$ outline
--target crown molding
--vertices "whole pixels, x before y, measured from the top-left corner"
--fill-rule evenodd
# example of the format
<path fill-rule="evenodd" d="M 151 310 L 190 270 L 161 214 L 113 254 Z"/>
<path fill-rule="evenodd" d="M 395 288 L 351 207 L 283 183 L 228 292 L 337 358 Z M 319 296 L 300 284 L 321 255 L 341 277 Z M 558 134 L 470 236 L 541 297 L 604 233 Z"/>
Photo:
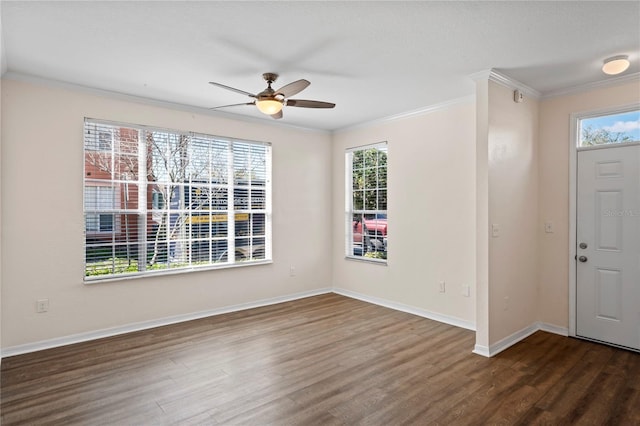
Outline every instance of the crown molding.
<path fill-rule="evenodd" d="M 566 88 L 550 91 L 543 94 L 542 99 L 548 99 L 556 97 L 581 93 L 604 88 L 611 87 L 628 83 L 640 81 L 640 72 L 638 72 L 627 75 L 607 78 L 607 79 L 599 81 Z"/>
<path fill-rule="evenodd" d="M 469 75 L 469 78 L 475 81 L 482 80 L 489 80 L 513 90 L 519 90 L 529 97 L 538 100 L 542 98 L 542 93 L 530 87 L 525 84 L 506 75 L 494 69 L 488 69 L 490 70 L 485 70 Z"/>
<path fill-rule="evenodd" d="M 425 115 L 457 105 L 465 103 L 475 102 L 475 94 L 463 97 L 457 98 L 417 109 L 394 115 L 380 118 L 337 129 L 332 132 L 334 134 L 370 127 L 376 125 L 392 122 L 417 116 Z"/>
<path fill-rule="evenodd" d="M 194 113 L 233 120 L 253 124 L 257 124 L 281 128 L 287 128 L 302 131 L 330 135 L 332 131 L 328 130 L 293 125 L 291 124 L 237 114 L 179 103 L 149 98 L 96 88 L 77 84 L 20 73 L 9 71 L 2 75 L 2 80 L 11 80 L 24 82 L 41 85 L 47 87 L 63 89 L 102 97 L 112 99 L 158 107 L 179 111 Z"/>

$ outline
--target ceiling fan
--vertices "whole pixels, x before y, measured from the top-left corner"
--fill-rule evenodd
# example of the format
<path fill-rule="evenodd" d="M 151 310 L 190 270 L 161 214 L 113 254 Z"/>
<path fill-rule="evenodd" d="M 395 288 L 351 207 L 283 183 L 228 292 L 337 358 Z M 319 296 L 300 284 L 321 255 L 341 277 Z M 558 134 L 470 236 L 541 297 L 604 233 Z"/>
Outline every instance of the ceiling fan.
<path fill-rule="evenodd" d="M 289 99 L 292 96 L 300 92 L 310 85 L 310 82 L 304 79 L 297 80 L 284 86 L 275 91 L 270 85 L 278 79 L 278 74 L 272 73 L 265 73 L 262 75 L 267 84 L 267 88 L 258 94 L 254 94 L 218 83 L 214 82 L 209 82 L 210 84 L 242 94 L 243 94 L 255 99 L 251 102 L 219 106 L 210 109 L 217 109 L 236 106 L 247 105 L 255 105 L 264 114 L 269 115 L 275 119 L 281 119 L 283 116 L 282 109 L 285 105 L 291 107 L 314 108 L 331 108 L 336 107 L 334 103 L 313 100 Z"/>

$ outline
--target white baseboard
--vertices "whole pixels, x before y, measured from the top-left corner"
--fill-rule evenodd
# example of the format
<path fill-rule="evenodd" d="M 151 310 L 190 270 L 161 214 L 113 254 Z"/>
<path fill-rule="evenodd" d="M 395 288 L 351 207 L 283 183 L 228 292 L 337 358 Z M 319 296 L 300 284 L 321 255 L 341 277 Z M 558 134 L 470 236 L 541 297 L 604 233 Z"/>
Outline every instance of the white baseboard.
<path fill-rule="evenodd" d="M 333 288 L 334 293 L 364 301 L 370 303 L 382 306 L 422 317 L 469 330 L 475 331 L 475 323 L 450 316 L 431 312 L 423 309 L 384 299 L 370 296 L 344 289 L 338 288 Z"/>
<path fill-rule="evenodd" d="M 422 317 L 465 329 L 475 331 L 475 324 L 458 318 L 431 312 L 423 309 L 384 299 L 370 296 L 344 289 L 336 288 L 319 289 L 219 308 L 136 323 L 118 327 L 87 332 L 21 345 L 4 348 L 0 351 L 0 363 L 2 358 L 103 338 L 207 317 L 281 303 L 332 292 L 338 294 Z M 489 346 L 475 345 L 473 353 L 487 357 L 492 357 L 517 343 L 539 330 L 565 336 L 569 334 L 567 328 L 541 322 L 537 322 Z"/>
<path fill-rule="evenodd" d="M 564 336 L 568 336 L 568 330 L 566 327 L 562 327 L 551 324 L 540 322 L 536 322 L 504 338 L 488 347 L 476 344 L 474 348 L 473 353 L 487 357 L 492 357 L 521 341 L 538 331 L 543 331 Z"/>
<path fill-rule="evenodd" d="M 37 342 L 5 348 L 0 351 L 0 359 L 3 358 L 47 349 L 114 336 L 157 327 L 228 313 L 276 304 L 332 292 L 332 288 L 324 288 L 315 290 L 287 295 L 209 310 L 179 315 L 153 320 L 130 324 L 123 326 L 81 333 Z"/>
<path fill-rule="evenodd" d="M 476 344 L 472 352 L 473 353 L 486 357 L 490 357 L 490 351 L 488 347 L 483 345 L 480 345 Z"/>
<path fill-rule="evenodd" d="M 569 336 L 569 331 L 567 327 L 561 327 L 556 325 L 540 322 L 538 322 L 539 328 L 540 330 L 555 334 L 560 335 L 567 337 Z"/>

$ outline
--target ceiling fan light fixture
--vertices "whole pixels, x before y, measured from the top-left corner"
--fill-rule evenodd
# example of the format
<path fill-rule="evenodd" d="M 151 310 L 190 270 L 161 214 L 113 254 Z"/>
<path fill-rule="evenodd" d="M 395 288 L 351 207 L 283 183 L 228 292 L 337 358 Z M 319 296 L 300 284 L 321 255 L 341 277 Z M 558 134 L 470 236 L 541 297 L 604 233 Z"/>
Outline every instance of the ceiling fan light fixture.
<path fill-rule="evenodd" d="M 630 66 L 630 62 L 627 55 L 619 55 L 604 60 L 602 70 L 605 74 L 612 75 L 616 75 L 621 73 L 627 70 Z"/>
<path fill-rule="evenodd" d="M 283 107 L 283 103 L 277 100 L 273 99 L 267 99 L 261 100 L 256 101 L 256 105 L 259 110 L 263 113 L 267 115 L 271 115 L 276 114 L 281 111 Z"/>

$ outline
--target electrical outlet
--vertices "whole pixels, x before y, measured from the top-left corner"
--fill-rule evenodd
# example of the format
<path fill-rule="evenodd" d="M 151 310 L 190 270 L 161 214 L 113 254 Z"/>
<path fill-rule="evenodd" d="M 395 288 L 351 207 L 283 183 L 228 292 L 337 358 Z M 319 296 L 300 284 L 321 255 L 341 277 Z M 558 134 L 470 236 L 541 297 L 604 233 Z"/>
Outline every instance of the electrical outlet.
<path fill-rule="evenodd" d="M 290 268 L 290 274 L 289 272 L 290 277 L 292 277 L 296 276 L 296 273 L 295 266 L 291 265 Z"/>
<path fill-rule="evenodd" d="M 445 281 L 440 281 L 439 284 L 439 292 L 441 293 L 445 293 L 446 290 Z"/>
<path fill-rule="evenodd" d="M 470 287 L 467 285 L 463 285 L 462 288 L 462 295 L 465 297 L 470 297 Z"/>
<path fill-rule="evenodd" d="M 504 305 L 503 307 L 504 311 L 508 311 L 509 309 L 509 296 L 505 296 L 504 299 Z"/>
<path fill-rule="evenodd" d="M 548 233 L 553 233 L 554 231 L 554 229 L 553 222 L 547 221 L 549 222 L 545 222 L 544 226 L 545 228 L 545 232 Z"/>
<path fill-rule="evenodd" d="M 39 313 L 43 313 L 48 311 L 49 309 L 49 299 L 40 299 L 36 301 L 36 312 Z"/>
<path fill-rule="evenodd" d="M 493 224 L 491 225 L 491 229 L 492 237 L 495 238 L 496 238 L 500 236 L 500 228 L 498 224 Z"/>

